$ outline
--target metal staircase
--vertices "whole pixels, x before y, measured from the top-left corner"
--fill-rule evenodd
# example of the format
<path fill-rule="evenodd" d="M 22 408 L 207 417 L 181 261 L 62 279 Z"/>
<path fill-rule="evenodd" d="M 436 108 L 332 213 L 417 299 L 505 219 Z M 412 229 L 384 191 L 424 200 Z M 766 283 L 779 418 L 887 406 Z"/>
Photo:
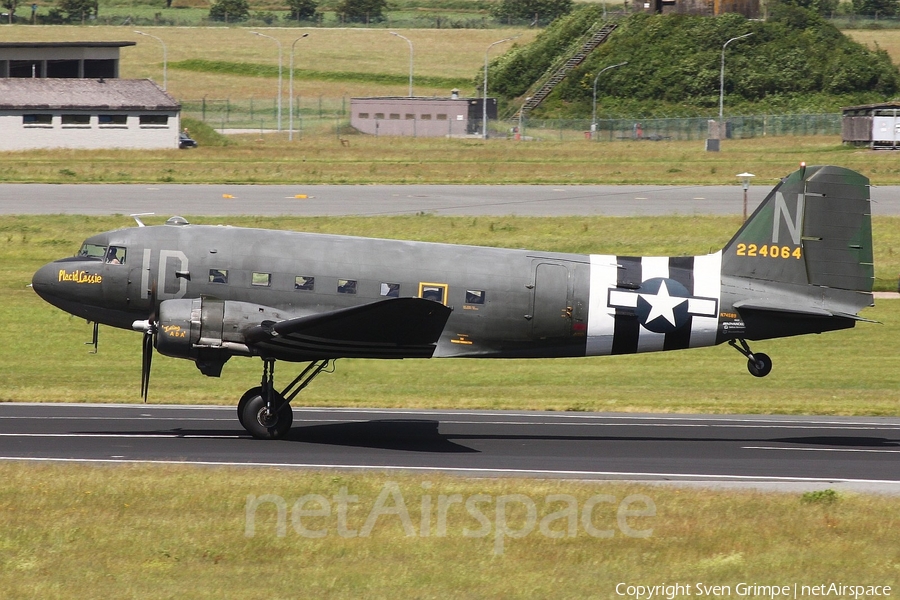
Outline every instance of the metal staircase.
<path fill-rule="evenodd" d="M 511 117 L 516 118 L 539 105 L 552 91 L 557 84 L 565 78 L 570 71 L 580 65 L 594 49 L 607 40 L 610 35 L 617 27 L 617 23 L 598 23 L 580 40 L 574 53 L 565 55 L 548 69 L 542 77 L 536 81 L 525 95 L 527 99 Z"/>

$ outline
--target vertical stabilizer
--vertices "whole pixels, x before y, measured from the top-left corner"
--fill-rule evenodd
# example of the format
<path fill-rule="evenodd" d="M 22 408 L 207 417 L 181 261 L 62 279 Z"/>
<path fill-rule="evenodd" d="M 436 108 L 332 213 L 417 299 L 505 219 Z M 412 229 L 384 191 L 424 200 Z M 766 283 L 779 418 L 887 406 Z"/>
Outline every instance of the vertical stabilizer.
<path fill-rule="evenodd" d="M 811 166 L 802 168 L 786 177 L 772 191 L 723 250 L 723 275 L 772 282 L 813 286 L 871 293 L 874 277 L 869 180 L 857 172 L 834 166 Z"/>

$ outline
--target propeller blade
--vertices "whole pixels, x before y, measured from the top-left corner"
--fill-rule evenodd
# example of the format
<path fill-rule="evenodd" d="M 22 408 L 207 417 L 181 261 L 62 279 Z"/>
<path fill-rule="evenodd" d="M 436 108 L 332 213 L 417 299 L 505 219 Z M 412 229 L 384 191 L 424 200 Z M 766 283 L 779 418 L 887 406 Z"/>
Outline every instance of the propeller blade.
<path fill-rule="evenodd" d="M 145 404 L 147 402 L 149 387 L 149 383 L 152 359 L 153 351 L 153 333 L 148 331 L 143 335 L 142 348 L 142 363 L 141 386 L 141 394 Z"/>

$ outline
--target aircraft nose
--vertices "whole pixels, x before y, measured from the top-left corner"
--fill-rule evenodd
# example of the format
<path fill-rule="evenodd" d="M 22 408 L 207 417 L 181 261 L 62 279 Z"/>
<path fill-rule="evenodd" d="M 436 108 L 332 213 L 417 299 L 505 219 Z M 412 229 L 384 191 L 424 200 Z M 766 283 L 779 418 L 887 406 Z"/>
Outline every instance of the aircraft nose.
<path fill-rule="evenodd" d="M 102 275 L 99 269 L 99 263 L 94 261 L 84 261 L 70 258 L 56 261 L 43 266 L 33 275 L 32 286 L 36 293 L 47 302 L 74 314 L 72 305 L 98 305 L 102 296 Z"/>
<path fill-rule="evenodd" d="M 59 266 L 55 263 L 49 263 L 40 268 L 34 274 L 32 280 L 32 286 L 35 292 L 44 299 L 47 300 L 53 295 L 53 288 L 58 283 L 58 279 Z"/>

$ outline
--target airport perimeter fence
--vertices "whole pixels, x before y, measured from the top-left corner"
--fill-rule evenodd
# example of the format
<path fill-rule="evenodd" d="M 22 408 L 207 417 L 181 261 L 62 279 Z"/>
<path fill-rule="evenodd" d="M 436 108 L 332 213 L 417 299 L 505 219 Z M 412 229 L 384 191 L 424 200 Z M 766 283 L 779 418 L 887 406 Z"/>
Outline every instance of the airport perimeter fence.
<path fill-rule="evenodd" d="M 632 119 L 598 119 L 594 128 L 589 120 L 549 120 L 523 119 L 520 130 L 518 121 L 505 121 L 505 131 L 491 133 L 536 140 L 590 140 L 600 142 L 639 140 L 659 141 L 666 140 L 705 140 L 709 135 L 709 122 L 717 117 L 702 117 L 698 118 Z M 842 114 L 838 113 L 820 114 L 768 115 L 735 116 L 726 117 L 726 139 L 742 139 L 771 136 L 840 135 Z"/>
<path fill-rule="evenodd" d="M 200 120 L 218 131 L 237 130 L 257 131 L 261 133 L 276 131 L 278 127 L 278 103 L 275 97 L 236 100 L 228 99 L 214 99 L 182 100 L 182 116 Z M 290 100 L 286 95 L 282 102 L 281 113 L 281 130 L 287 132 L 292 117 L 295 135 L 312 134 L 334 134 L 349 124 L 349 98 L 306 97 L 297 95 L 293 99 L 293 115 L 289 110 Z"/>
<path fill-rule="evenodd" d="M 492 121 L 488 126 L 491 138 L 504 137 L 527 140 L 616 142 L 620 141 L 705 140 L 709 133 L 709 121 L 716 117 L 690 118 L 618 119 L 598 119 L 594 128 L 590 119 L 573 120 L 525 118 L 521 120 Z M 219 100 L 207 99 L 182 101 L 182 115 L 203 121 L 218 131 L 238 130 L 257 131 L 262 135 L 278 130 L 278 108 L 276 98 L 270 97 L 241 100 Z M 755 115 L 726 117 L 726 139 L 742 139 L 771 136 L 840 135 L 842 115 L 838 113 L 819 114 Z M 340 135 L 350 128 L 350 97 L 335 98 L 294 96 L 293 115 L 289 112 L 289 98 L 284 98 L 281 113 L 281 130 L 287 132 L 292 117 L 295 136 L 312 135 Z M 452 137 L 472 135 L 463 121 L 448 120 L 447 135 Z M 475 135 L 481 134 L 479 121 Z M 413 126 L 410 135 L 414 136 L 417 128 Z"/>

